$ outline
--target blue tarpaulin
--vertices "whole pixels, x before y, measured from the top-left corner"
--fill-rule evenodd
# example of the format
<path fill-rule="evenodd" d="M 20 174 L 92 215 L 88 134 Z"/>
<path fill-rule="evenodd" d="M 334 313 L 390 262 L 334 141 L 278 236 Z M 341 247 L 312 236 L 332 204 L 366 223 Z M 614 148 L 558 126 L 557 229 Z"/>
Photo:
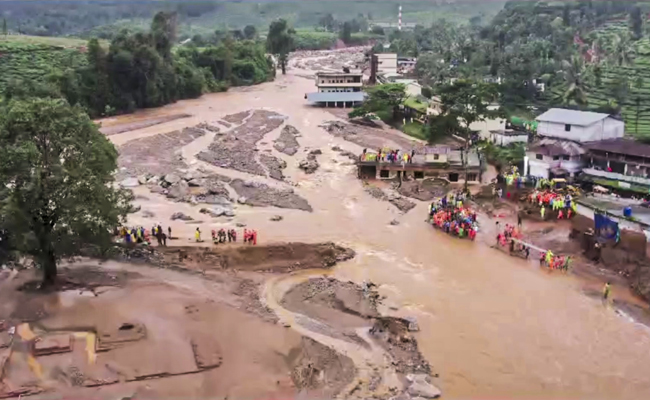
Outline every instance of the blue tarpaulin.
<path fill-rule="evenodd" d="M 594 219 L 596 231 L 599 232 L 599 236 L 608 239 L 612 239 L 616 238 L 619 227 L 618 228 L 618 223 L 612 220 L 606 216 L 601 214 L 595 214 Z"/>

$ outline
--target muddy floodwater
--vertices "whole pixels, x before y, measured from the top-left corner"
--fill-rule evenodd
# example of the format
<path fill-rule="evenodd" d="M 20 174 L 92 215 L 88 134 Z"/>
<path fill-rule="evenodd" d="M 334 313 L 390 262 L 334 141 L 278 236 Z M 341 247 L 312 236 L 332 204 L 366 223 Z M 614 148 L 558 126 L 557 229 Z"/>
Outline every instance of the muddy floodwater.
<path fill-rule="evenodd" d="M 258 241 L 335 242 L 356 250 L 356 257 L 335 267 L 330 275 L 345 281 L 371 281 L 377 285 L 387 307 L 400 316 L 416 316 L 421 331 L 416 335 L 420 349 L 440 378 L 439 382 L 445 398 L 526 398 L 637 399 L 650 398 L 650 329 L 623 318 L 598 300 L 583 293 L 580 282 L 570 276 L 545 273 L 534 266 L 496 251 L 480 242 L 459 241 L 434 230 L 423 222 L 427 207 L 423 202 L 404 215 L 392 205 L 369 196 L 356 176 L 356 168 L 336 155 L 333 145 L 359 154 L 361 147 L 327 133 L 318 125 L 336 118 L 325 109 L 307 106 L 304 96 L 315 89 L 313 80 L 304 77 L 309 71 L 291 68 L 286 76 L 278 75 L 276 81 L 248 88 L 240 88 L 126 116 L 101 121 L 105 127 L 131 123 L 137 127 L 148 118 L 163 122 L 137 130 L 111 134 L 110 140 L 120 147 L 131 140 L 174 131 L 204 123 L 214 124 L 224 116 L 248 110 L 263 109 L 287 116 L 286 122 L 299 130 L 300 150 L 295 157 L 272 153 L 288 163 L 284 173 L 289 183 L 264 180 L 275 187 L 291 187 L 311 205 L 313 212 L 292 209 L 240 207 L 235 220 L 259 231 Z M 138 205 L 157 216 L 146 220 L 136 213 L 129 222 L 150 227 L 153 220 L 169 226 L 171 213 L 181 211 L 196 218 L 195 224 L 172 223 L 174 233 L 185 246 L 198 225 L 206 234 L 223 223 L 200 217 L 197 206 L 184 203 L 173 203 L 141 186 L 135 189 Z M 183 148 L 182 155 L 191 166 L 201 162 L 195 156 L 209 145 L 212 138 L 206 135 Z M 320 149 L 319 168 L 315 174 L 304 174 L 296 165 L 312 149 Z M 260 141 L 260 149 L 271 149 L 281 130 L 276 128 Z M 230 171 L 230 175 L 256 180 L 254 176 Z M 190 115 L 184 118 L 164 120 L 164 116 Z M 279 223 L 269 220 L 276 214 L 284 218 Z M 216 173 L 222 168 L 210 166 Z M 394 218 L 400 225 L 389 224 Z"/>

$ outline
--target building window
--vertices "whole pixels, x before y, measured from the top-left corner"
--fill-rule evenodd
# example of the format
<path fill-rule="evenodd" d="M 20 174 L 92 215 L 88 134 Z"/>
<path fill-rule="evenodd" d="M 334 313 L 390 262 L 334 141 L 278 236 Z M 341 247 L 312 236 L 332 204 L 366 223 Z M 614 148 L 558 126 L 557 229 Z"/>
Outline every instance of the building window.
<path fill-rule="evenodd" d="M 433 156 L 434 160 L 439 160 L 439 154 L 434 154 Z"/>
<path fill-rule="evenodd" d="M 560 157 L 558 156 L 553 156 L 553 160 L 555 161 L 559 160 Z"/>
<path fill-rule="evenodd" d="M 414 171 L 414 179 L 423 179 L 424 177 L 424 172 L 422 171 Z"/>
<path fill-rule="evenodd" d="M 380 170 L 380 178 L 389 178 L 389 170 Z"/>
<path fill-rule="evenodd" d="M 467 181 L 477 181 L 478 175 L 475 173 L 471 173 L 467 174 Z"/>
<path fill-rule="evenodd" d="M 543 155 L 541 154 L 536 154 L 536 159 L 539 160 L 543 160 Z"/>
<path fill-rule="evenodd" d="M 571 130 L 571 125 L 569 124 L 565 124 L 565 130 L 566 132 L 570 132 Z"/>
<path fill-rule="evenodd" d="M 570 156 L 566 155 L 564 157 L 563 155 L 563 159 L 564 161 L 568 161 L 570 160 Z"/>

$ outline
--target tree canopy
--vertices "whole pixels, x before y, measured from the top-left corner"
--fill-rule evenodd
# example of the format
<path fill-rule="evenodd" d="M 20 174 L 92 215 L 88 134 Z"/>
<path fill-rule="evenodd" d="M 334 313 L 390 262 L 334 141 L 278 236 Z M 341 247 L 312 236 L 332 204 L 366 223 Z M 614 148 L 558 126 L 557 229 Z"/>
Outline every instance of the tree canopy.
<path fill-rule="evenodd" d="M 77 255 L 92 247 L 103 248 L 110 244 L 113 229 L 123 222 L 130 207 L 130 194 L 115 187 L 113 174 L 117 167 L 117 151 L 80 107 L 71 107 L 65 100 L 48 98 L 38 99 L 11 99 L 0 111 L 0 173 L 0 231 L 6 232 L 10 248 L 20 254 L 32 257 L 44 273 L 43 284 L 53 284 L 57 274 L 57 261 L 64 257 Z"/>
<path fill-rule="evenodd" d="M 288 25 L 287 21 L 282 18 L 271 23 L 267 38 L 267 48 L 269 52 L 277 55 L 283 74 L 286 74 L 286 65 L 289 52 L 293 50 L 295 30 Z"/>

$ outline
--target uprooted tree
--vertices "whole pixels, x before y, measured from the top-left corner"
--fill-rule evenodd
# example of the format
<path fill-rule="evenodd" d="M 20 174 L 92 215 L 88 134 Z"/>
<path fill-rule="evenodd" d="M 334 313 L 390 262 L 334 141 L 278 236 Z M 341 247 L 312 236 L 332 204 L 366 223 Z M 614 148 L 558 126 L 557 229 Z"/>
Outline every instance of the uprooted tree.
<path fill-rule="evenodd" d="M 81 107 L 69 105 L 64 99 L 13 99 L 0 108 L 0 207 L 0 227 L 12 251 L 19 255 L 30 256 L 43 271 L 43 287 L 53 284 L 57 275 L 57 262 L 63 257 L 74 256 L 91 249 L 104 250 L 111 244 L 111 231 L 124 220 L 130 208 L 131 193 L 115 187 L 113 174 L 117 166 L 117 150 L 100 132 Z"/>

